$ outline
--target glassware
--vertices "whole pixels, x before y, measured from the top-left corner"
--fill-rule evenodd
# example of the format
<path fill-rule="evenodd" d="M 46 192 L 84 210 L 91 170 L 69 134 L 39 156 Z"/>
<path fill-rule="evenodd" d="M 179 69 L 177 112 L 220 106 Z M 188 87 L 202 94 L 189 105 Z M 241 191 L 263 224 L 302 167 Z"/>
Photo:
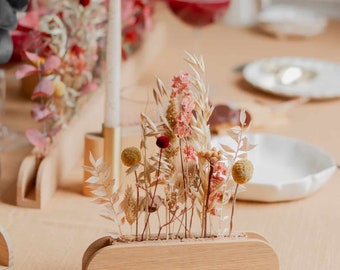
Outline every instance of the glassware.
<path fill-rule="evenodd" d="M 213 23 L 218 20 L 222 18 L 227 10 L 230 4 L 230 0 L 167 0 L 168 5 L 172 12 L 179 18 L 184 22 L 195 27 L 202 27 Z"/>
<path fill-rule="evenodd" d="M 11 130 L 2 122 L 5 109 L 6 97 L 6 75 L 5 70 L 1 69 L 0 70 L 0 116 L 1 114 L 0 123 L 0 154 L 5 151 L 10 151 L 18 149 L 28 144 L 28 142 L 24 135 L 20 132 L 15 132 Z M 0 177 L 1 175 L 1 161 L 0 163 Z"/>
<path fill-rule="evenodd" d="M 156 121 L 158 120 L 158 110 L 157 105 L 154 99 L 152 88 L 146 85 L 132 85 L 121 88 L 121 126 L 126 129 L 136 130 L 139 132 L 140 128 L 141 118 L 141 112 L 147 115 L 151 120 Z"/>
<path fill-rule="evenodd" d="M 229 7 L 231 0 L 166 0 L 169 7 L 173 14 L 177 16 L 181 21 L 189 25 L 194 27 L 194 47 L 193 49 L 195 53 L 200 53 L 199 34 L 201 28 L 214 23 L 222 18 L 225 14 Z"/>

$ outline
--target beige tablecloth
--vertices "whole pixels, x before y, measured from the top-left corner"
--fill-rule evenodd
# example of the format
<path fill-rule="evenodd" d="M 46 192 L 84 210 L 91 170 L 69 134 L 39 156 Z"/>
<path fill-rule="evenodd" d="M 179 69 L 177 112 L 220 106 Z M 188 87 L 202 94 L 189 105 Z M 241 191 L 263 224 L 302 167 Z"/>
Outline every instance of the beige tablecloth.
<path fill-rule="evenodd" d="M 113 230 L 109 221 L 99 218 L 100 207 L 91 203 L 91 199 L 81 195 L 82 170 L 81 161 L 66 179 L 61 179 L 60 188 L 44 209 L 26 209 L 15 206 L 15 194 L 16 178 L 21 159 L 32 149 L 27 147 L 10 153 L 2 153 L 2 176 L 0 182 L 0 223 L 8 232 L 12 239 L 14 254 L 14 269 L 27 270 L 80 269 L 83 252 L 91 242 Z M 340 233 L 338 229 L 340 225 L 340 175 L 338 170 L 330 181 L 316 193 L 304 199 L 288 202 L 269 204 L 264 203 L 238 202 L 237 211 L 234 228 L 240 231 L 255 231 L 264 235 L 279 255 L 281 270 L 331 270 L 340 269 Z M 285 99 L 269 95 L 253 88 L 243 80 L 241 74 L 232 72 L 235 66 L 263 57 L 276 56 L 298 56 L 318 58 L 340 62 L 340 22 L 331 22 L 324 34 L 308 39 L 278 40 L 252 29 L 241 29 L 219 24 L 204 28 L 199 35 L 199 48 L 205 59 L 207 70 L 207 78 L 211 87 L 211 99 L 213 103 L 232 101 L 249 101 L 258 100 L 272 104 L 282 103 Z M 317 145 L 330 153 L 340 163 L 340 125 L 338 119 L 340 112 L 340 99 L 324 101 L 312 102 L 293 108 L 280 117 L 272 117 L 272 121 L 263 127 L 256 127 L 252 130 L 292 136 Z M 168 84 L 173 75 L 187 67 L 183 60 L 185 50 L 190 51 L 195 48 L 192 29 L 177 20 L 161 5 L 156 11 L 156 19 L 166 21 L 167 41 L 163 52 L 146 72 L 139 84 L 155 86 L 154 75 L 158 76 Z M 12 127 L 22 130 L 35 124 L 29 117 L 30 104 L 19 96 L 18 92 L 12 91 L 9 96 L 5 122 Z M 15 81 L 10 81 L 11 88 L 15 89 Z M 14 72 L 12 67 L 9 72 Z"/>

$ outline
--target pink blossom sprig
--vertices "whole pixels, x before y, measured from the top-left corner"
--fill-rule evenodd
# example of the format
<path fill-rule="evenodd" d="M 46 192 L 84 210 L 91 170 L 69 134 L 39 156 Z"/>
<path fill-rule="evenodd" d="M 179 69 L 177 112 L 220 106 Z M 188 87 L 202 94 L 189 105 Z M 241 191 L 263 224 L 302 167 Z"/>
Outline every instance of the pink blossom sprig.
<path fill-rule="evenodd" d="M 184 72 L 180 72 L 178 75 L 173 77 L 172 82 L 172 97 L 176 97 L 177 95 L 186 94 L 190 91 L 190 77 L 188 73 Z"/>
<path fill-rule="evenodd" d="M 49 75 L 54 74 L 61 64 L 61 59 L 54 55 L 43 57 L 35 53 L 24 51 L 23 54 L 28 63 L 20 65 L 16 72 L 16 78 L 21 79 L 33 75 L 38 75 L 39 80 L 32 93 L 31 98 L 33 100 L 38 100 L 39 102 L 35 103 L 31 111 L 31 114 L 34 120 L 43 124 L 43 131 L 41 132 L 35 129 L 28 129 L 26 132 L 26 136 L 31 144 L 44 151 L 46 150 L 48 139 L 51 139 L 59 127 L 54 125 L 58 118 L 55 107 L 51 101 L 53 95 L 55 91 L 55 87 L 52 80 Z"/>

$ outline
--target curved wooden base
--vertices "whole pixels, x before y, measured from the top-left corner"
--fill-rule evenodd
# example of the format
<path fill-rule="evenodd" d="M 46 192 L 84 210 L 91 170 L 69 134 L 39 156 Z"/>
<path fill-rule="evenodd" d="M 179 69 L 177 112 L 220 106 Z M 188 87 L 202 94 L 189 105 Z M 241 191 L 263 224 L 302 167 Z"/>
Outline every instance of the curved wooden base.
<path fill-rule="evenodd" d="M 62 130 L 55 138 L 54 142 L 47 154 L 38 164 L 35 159 L 35 155 L 31 155 L 25 158 L 20 167 L 17 183 L 17 205 L 25 207 L 36 208 L 43 208 L 57 189 L 59 180 L 67 176 L 67 175 L 81 158 L 83 154 L 84 145 L 83 140 L 85 134 L 91 131 L 100 129 L 101 124 L 97 121 L 103 117 L 103 113 L 101 109 L 95 107 L 104 102 L 104 91 L 101 89 L 94 93 L 78 114 L 72 120 L 66 129 Z"/>
<path fill-rule="evenodd" d="M 37 176 L 38 174 L 38 170 L 42 160 L 38 159 L 37 156 L 32 154 L 26 157 L 23 161 L 20 167 L 19 172 L 17 186 L 17 205 L 22 206 L 33 208 L 40 208 L 41 199 L 39 194 L 37 197 L 37 187 L 40 187 L 40 182 L 36 183 L 41 179 Z"/>
<path fill-rule="evenodd" d="M 166 240 L 139 242 L 119 243 L 112 242 L 111 237 L 104 237 L 97 240 L 90 245 L 84 254 L 82 264 L 82 270 L 143 269 L 222 269 L 234 270 L 238 269 L 247 270 L 275 270 L 279 269 L 279 261 L 276 253 L 263 236 L 256 233 L 246 233 L 248 237 L 236 238 L 221 238 L 174 240 Z"/>
<path fill-rule="evenodd" d="M 11 246 L 10 239 L 6 231 L 0 226 L 0 270 L 8 270 L 13 269 L 13 255 Z"/>
<path fill-rule="evenodd" d="M 102 129 L 102 124 L 104 117 L 104 112 L 103 107 L 105 92 L 102 88 L 92 94 L 92 95 L 73 119 L 67 128 L 63 130 L 55 137 L 54 142 L 46 157 L 38 164 L 32 155 L 25 158 L 21 165 L 18 177 L 17 186 L 17 204 L 24 207 L 41 208 L 47 203 L 58 187 L 59 180 L 65 177 L 82 157 L 84 150 L 84 138 L 85 134 Z M 122 65 L 122 86 L 131 84 L 131 77 L 137 83 L 144 73 L 147 68 L 158 55 L 162 48 L 165 33 L 164 24 L 158 23 L 151 32 L 147 35 L 142 48 L 126 62 Z"/>

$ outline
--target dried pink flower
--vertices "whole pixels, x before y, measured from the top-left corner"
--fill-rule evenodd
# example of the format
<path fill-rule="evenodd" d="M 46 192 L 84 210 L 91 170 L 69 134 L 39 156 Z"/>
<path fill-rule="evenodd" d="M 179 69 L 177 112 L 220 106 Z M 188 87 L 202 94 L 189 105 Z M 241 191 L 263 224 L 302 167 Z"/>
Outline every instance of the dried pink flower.
<path fill-rule="evenodd" d="M 190 87 L 189 86 L 190 82 L 189 78 L 189 74 L 185 72 L 180 72 L 179 75 L 173 77 L 172 82 L 172 88 L 173 92 L 171 93 L 175 96 L 176 96 L 183 93 L 184 94 L 189 91 L 190 91 Z"/>
<path fill-rule="evenodd" d="M 194 147 L 191 145 L 187 146 L 186 145 L 183 149 L 183 152 L 185 156 L 185 161 L 187 161 L 191 160 L 196 161 L 197 159 L 197 157 Z"/>
<path fill-rule="evenodd" d="M 192 96 L 193 95 L 187 95 L 183 97 L 181 104 L 181 110 L 183 111 L 191 114 L 192 112 L 195 108 L 195 102 Z"/>
<path fill-rule="evenodd" d="M 190 136 L 191 132 L 191 128 L 184 122 L 179 121 L 176 127 L 175 133 L 176 133 L 179 138 L 184 138 Z"/>
<path fill-rule="evenodd" d="M 222 161 L 217 161 L 214 165 L 213 169 L 213 173 L 216 175 L 220 175 L 225 176 L 227 175 L 227 169 L 226 164 Z"/>

